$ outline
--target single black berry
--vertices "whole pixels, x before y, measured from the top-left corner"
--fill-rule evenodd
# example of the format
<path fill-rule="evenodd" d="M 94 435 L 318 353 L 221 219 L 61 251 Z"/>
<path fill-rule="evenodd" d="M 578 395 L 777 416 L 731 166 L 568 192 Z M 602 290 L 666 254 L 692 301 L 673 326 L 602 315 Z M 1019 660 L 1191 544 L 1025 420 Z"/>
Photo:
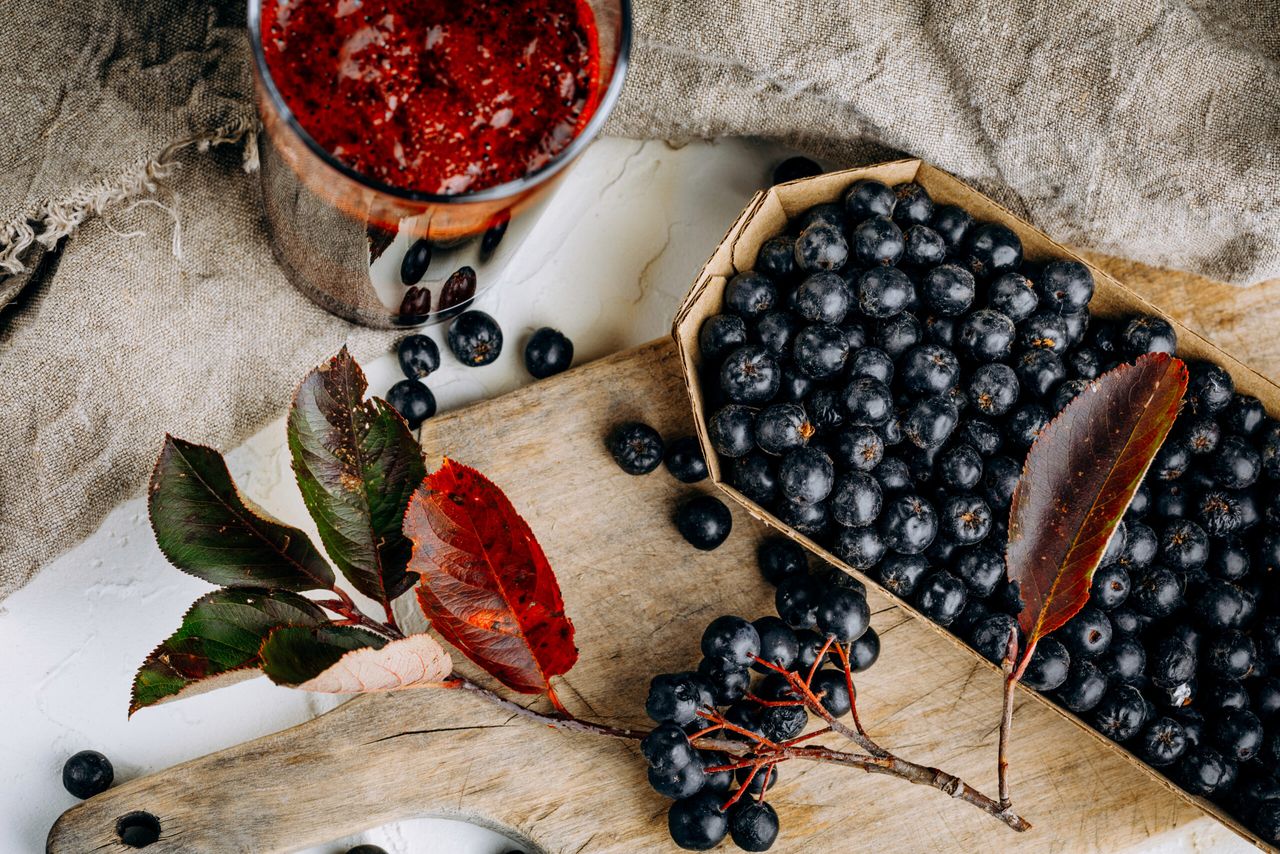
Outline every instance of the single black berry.
<path fill-rule="evenodd" d="M 856 672 L 862 672 L 873 666 L 879 656 L 881 647 L 879 637 L 874 628 L 868 628 L 863 634 L 849 645 L 848 654 L 850 659 L 851 671 Z"/>
<path fill-rule="evenodd" d="M 568 370 L 573 360 L 574 348 L 572 342 L 562 333 L 549 327 L 542 327 L 534 332 L 526 344 L 524 355 L 525 368 L 536 379 L 542 379 Z"/>
<path fill-rule="evenodd" d="M 851 699 L 848 689 L 848 681 L 843 670 L 827 669 L 818 672 L 815 676 L 811 687 L 815 695 L 819 696 L 821 704 L 828 713 L 837 718 L 842 717 L 850 712 L 852 706 Z"/>
<path fill-rule="evenodd" d="M 886 503 L 879 522 L 880 531 L 888 548 L 901 554 L 919 554 L 925 551 L 934 540 L 938 528 L 936 512 L 929 502 L 917 495 L 908 494 L 895 497 Z"/>
<path fill-rule="evenodd" d="M 798 575 L 787 578 L 779 584 L 775 593 L 775 605 L 778 615 L 794 629 L 810 629 L 816 626 L 818 605 L 825 592 L 811 577 Z"/>
<path fill-rule="evenodd" d="M 447 334 L 447 340 L 451 351 L 460 362 L 469 367 L 477 367 L 492 364 L 501 354 L 503 343 L 503 334 L 496 320 L 485 312 L 472 310 L 461 313 L 452 323 Z"/>
<path fill-rule="evenodd" d="M 777 813 L 769 803 L 748 798 L 744 798 L 732 807 L 730 818 L 730 833 L 734 844 L 743 851 L 752 852 L 761 852 L 769 850 L 777 839 L 779 832 L 779 823 Z M 756 776 L 763 777 L 765 770 L 758 771 Z"/>
<path fill-rule="evenodd" d="M 777 585 L 787 578 L 806 575 L 808 571 L 807 553 L 798 543 L 783 537 L 770 537 L 761 542 L 757 552 L 758 563 L 763 577 L 771 584 Z"/>
<path fill-rule="evenodd" d="M 1162 767 L 1170 765 L 1177 761 L 1187 749 L 1188 741 L 1184 727 L 1180 722 L 1170 717 L 1161 717 L 1146 728 L 1138 742 L 1137 750 L 1144 760 L 1156 767 Z"/>
<path fill-rule="evenodd" d="M 712 621 L 704 631 L 701 642 L 701 650 L 704 656 L 711 659 L 720 659 L 740 667 L 748 667 L 761 652 L 761 639 L 754 626 L 742 618 L 734 616 L 721 616 Z"/>
<path fill-rule="evenodd" d="M 1078 713 L 1090 711 L 1100 703 L 1108 687 L 1108 679 L 1093 662 L 1086 660 L 1073 660 L 1070 664 L 1067 678 L 1057 690 L 1058 701 L 1069 710 Z"/>
<path fill-rule="evenodd" d="M 1153 316 L 1141 315 L 1132 319 L 1125 328 L 1120 338 L 1121 345 L 1128 356 L 1134 357 L 1150 352 L 1163 352 L 1171 355 L 1175 352 L 1177 344 L 1176 330 L 1165 319 Z"/>
<path fill-rule="evenodd" d="M 726 540 L 732 530 L 732 516 L 727 506 L 719 499 L 710 495 L 698 495 L 681 504 L 675 514 L 675 525 L 684 539 L 696 548 L 705 551 L 714 550 Z"/>
<path fill-rule="evenodd" d="M 930 227 L 916 224 L 907 228 L 904 235 L 905 246 L 902 264 L 916 268 L 924 268 L 939 264 L 945 259 L 947 252 L 947 245 L 943 237 Z"/>
<path fill-rule="evenodd" d="M 641 751 L 650 766 L 664 771 L 679 768 L 689 764 L 695 760 L 696 752 L 682 727 L 672 722 L 668 721 L 660 724 L 641 740 Z"/>
<path fill-rule="evenodd" d="M 1016 323 L 1025 320 L 1035 313 L 1039 305 L 1039 298 L 1035 287 L 1030 280 L 1015 271 L 1000 276 L 991 283 L 987 292 L 987 299 L 990 307 L 1004 314 Z"/>
<path fill-rule="evenodd" d="M 668 829 L 674 843 L 685 850 L 709 850 L 717 846 L 729 834 L 729 821 L 722 809 L 723 795 L 708 791 L 674 802 L 668 813 Z"/>
<path fill-rule="evenodd" d="M 394 384 L 388 392 L 387 401 L 405 420 L 412 431 L 418 429 L 424 421 L 432 417 L 437 412 L 437 405 L 434 395 L 426 385 L 415 379 L 405 379 Z"/>
<path fill-rule="evenodd" d="M 841 560 L 855 569 L 866 572 L 873 568 L 885 555 L 886 547 L 883 539 L 874 527 L 869 526 L 852 528 L 841 526 L 830 545 L 831 551 Z"/>
<path fill-rule="evenodd" d="M 720 388 L 731 401 L 743 404 L 760 404 L 768 401 L 775 396 L 781 386 L 781 371 L 776 356 L 765 347 L 757 345 L 743 345 L 731 351 L 725 359 L 720 370 Z"/>
<path fill-rule="evenodd" d="M 976 275 L 983 278 L 998 275 L 1006 271 L 1017 269 L 1022 262 L 1023 252 L 1021 241 L 1011 229 L 999 223 L 980 223 L 969 235 L 967 247 L 970 267 Z"/>
<path fill-rule="evenodd" d="M 1068 678 L 1071 665 L 1071 658 L 1065 647 L 1055 637 L 1045 637 L 1038 642 L 1022 678 L 1023 683 L 1036 690 L 1043 692 L 1055 690 L 1064 684 Z"/>
<path fill-rule="evenodd" d="M 973 494 L 956 494 L 947 499 L 943 504 L 940 511 L 940 528 L 942 535 L 950 541 L 959 545 L 973 545 L 983 540 L 991 531 L 993 520 L 992 511 L 985 501 Z"/>
<path fill-rule="evenodd" d="M 976 291 L 974 278 L 969 271 L 955 264 L 942 264 L 930 270 L 924 277 L 922 283 L 924 300 L 927 305 L 939 314 L 945 316 L 958 316 L 964 314 L 973 303 Z"/>
<path fill-rule="evenodd" d="M 766 240 L 758 252 L 756 266 L 761 272 L 780 282 L 784 282 L 791 278 L 796 273 L 795 250 L 795 239 L 786 235 L 781 235 Z"/>
<path fill-rule="evenodd" d="M 858 303 L 861 310 L 866 316 L 879 319 L 890 318 L 904 311 L 915 298 L 915 288 L 908 275 L 893 267 L 873 267 L 862 274 L 859 278 L 857 284 Z"/>
<path fill-rule="evenodd" d="M 803 229 L 797 237 L 795 247 L 795 257 L 797 265 L 802 271 L 813 272 L 837 270 L 844 267 L 849 258 L 849 246 L 840 228 L 822 223 L 816 223 Z"/>
<path fill-rule="evenodd" d="M 1013 321 L 1005 315 L 993 309 L 980 309 L 965 316 L 960 328 L 958 341 L 961 351 L 971 359 L 981 362 L 997 361 L 1008 356 L 1011 351 L 1016 335 L 1016 328 Z"/>
<path fill-rule="evenodd" d="M 859 638 L 869 627 L 870 611 L 864 594 L 844 588 L 837 588 L 830 591 L 819 601 L 816 613 L 816 625 L 819 633 L 829 637 L 834 637 L 838 643 L 846 644 Z"/>
<path fill-rule="evenodd" d="M 883 502 L 883 492 L 880 482 L 872 475 L 859 471 L 851 471 L 838 477 L 829 499 L 829 506 L 832 517 L 837 523 L 850 527 L 859 527 L 873 524 L 879 517 Z"/>
<path fill-rule="evenodd" d="M 763 660 L 784 669 L 791 669 L 799 654 L 799 641 L 795 633 L 782 619 L 772 616 L 765 616 L 754 621 L 753 625 L 759 638 L 759 649 L 756 654 Z M 769 672 L 769 668 L 754 662 L 750 665 L 759 672 Z"/>
<path fill-rule="evenodd" d="M 792 354 L 796 366 L 803 375 L 815 380 L 820 380 L 832 377 L 840 373 L 844 367 L 850 353 L 848 338 L 840 327 L 827 324 L 815 324 L 804 328 L 796 334 L 792 347 Z"/>
<path fill-rule="evenodd" d="M 979 545 L 963 551 L 955 562 L 954 571 L 966 584 L 976 597 L 984 598 L 990 595 L 1005 576 L 1005 559 L 1002 551 L 987 545 Z"/>
<path fill-rule="evenodd" d="M 607 446 L 616 463 L 627 473 L 633 475 L 643 475 L 654 471 L 662 461 L 664 448 L 662 438 L 655 429 L 641 422 L 627 422 L 614 429 L 607 440 Z"/>
<path fill-rule="evenodd" d="M 712 703 L 710 687 L 704 678 L 692 672 L 656 675 L 651 681 L 645 705 L 646 714 L 657 723 L 670 722 L 683 726 L 695 720 L 699 710 Z"/>
<path fill-rule="evenodd" d="M 755 411 L 745 405 L 730 404 L 716 411 L 712 416 L 708 424 L 710 440 L 717 453 L 722 456 L 734 458 L 747 456 L 756 446 L 755 431 Z M 652 468 L 636 473 L 647 473 Z"/>
<path fill-rule="evenodd" d="M 1137 734 L 1145 723 L 1146 713 L 1146 703 L 1137 688 L 1126 684 L 1119 684 L 1111 687 L 1093 710 L 1093 722 L 1098 731 L 1115 741 L 1125 741 Z"/>
<path fill-rule="evenodd" d="M 929 223 L 934 213 L 934 204 L 928 193 L 920 184 L 913 182 L 906 182 L 895 186 L 893 190 L 897 198 L 897 202 L 893 214 L 894 220 L 905 227 L 911 225 Z"/>
<path fill-rule="evenodd" d="M 986 617 L 973 628 L 970 639 L 973 647 L 981 655 L 994 663 L 999 664 L 1007 657 L 1009 649 L 1009 639 L 1017 630 L 1016 620 L 1008 614 L 996 613 Z"/>
<path fill-rule="evenodd" d="M 747 326 L 741 317 L 731 314 L 712 315 L 704 321 L 699 333 L 699 348 L 702 355 L 708 362 L 715 363 L 727 353 L 748 342 Z"/>
<path fill-rule="evenodd" d="M 862 179 L 855 182 L 846 193 L 844 200 L 844 206 L 851 220 L 859 222 L 869 217 L 891 217 L 897 204 L 897 196 L 889 187 L 878 181 L 867 179 Z"/>
<path fill-rule="evenodd" d="M 1058 260 L 1045 265 L 1036 283 L 1036 289 L 1042 303 L 1047 307 L 1061 313 L 1076 313 L 1086 310 L 1094 292 L 1094 280 L 1088 268 L 1078 261 Z"/>
<path fill-rule="evenodd" d="M 960 367 L 958 359 L 952 351 L 942 346 L 934 344 L 923 344 L 912 348 L 903 355 L 900 361 L 900 377 L 903 385 L 908 392 L 917 395 L 944 394 L 957 385 L 960 375 Z"/>
<path fill-rule="evenodd" d="M 664 457 L 666 467 L 673 477 L 684 483 L 694 483 L 705 479 L 708 475 L 708 469 L 698 441 L 695 437 L 685 436 L 677 439 L 668 444 Z"/>
<path fill-rule="evenodd" d="M 851 424 L 875 427 L 883 425 L 890 419 L 893 409 L 892 393 L 886 383 L 867 377 L 857 377 L 846 386 L 843 393 L 843 403 Z"/>
<path fill-rule="evenodd" d="M 945 240 L 950 250 L 954 251 L 963 245 L 973 224 L 973 218 L 960 207 L 953 205 L 943 205 L 935 207 L 931 225 Z"/>
<path fill-rule="evenodd" d="M 426 238 L 420 238 L 412 244 L 402 259 L 400 270 L 400 278 L 404 285 L 409 286 L 417 285 L 428 270 L 432 256 L 432 245 Z"/>
<path fill-rule="evenodd" d="M 1090 602 L 1108 611 L 1122 605 L 1128 598 L 1131 586 L 1131 580 L 1127 569 L 1119 563 L 1101 566 L 1094 574 L 1091 586 Z"/>
<path fill-rule="evenodd" d="M 411 379 L 424 379 L 440 367 L 440 356 L 439 349 L 435 341 L 426 335 L 417 334 L 407 336 L 399 342 L 397 349 L 397 358 L 404 375 Z"/>
<path fill-rule="evenodd" d="M 70 794 L 81 799 L 88 799 L 107 790 L 114 780 L 114 772 L 112 764 L 102 753 L 91 750 L 85 750 L 73 754 L 64 764 L 62 772 L 63 785 Z"/>
<path fill-rule="evenodd" d="M 964 582 L 946 570 L 939 570 L 921 581 L 916 594 L 916 603 L 921 612 L 940 625 L 946 626 L 955 620 L 965 608 L 968 597 Z"/>
<path fill-rule="evenodd" d="M 724 298 L 726 307 L 744 318 L 754 318 L 774 308 L 778 300 L 777 288 L 771 279 L 762 274 L 754 272 L 744 272 L 736 275 L 730 279 L 725 288 Z"/>
<path fill-rule="evenodd" d="M 875 469 L 884 457 L 885 449 L 884 439 L 871 427 L 864 425 L 854 425 L 838 433 L 828 448 L 835 464 L 844 468 L 864 472 L 869 472 Z"/>
<path fill-rule="evenodd" d="M 1103 654 L 1110 645 L 1113 634 L 1113 627 L 1106 613 L 1095 606 L 1087 605 L 1056 633 L 1071 653 L 1073 659 L 1092 659 Z"/>
<path fill-rule="evenodd" d="M 781 357 L 790 355 L 795 337 L 802 325 L 795 315 L 787 311 L 769 311 L 757 318 L 754 325 L 756 339 L 773 353 Z"/>
<path fill-rule="evenodd" d="M 905 251 L 905 239 L 899 227 L 889 219 L 882 216 L 871 216 L 856 226 L 850 236 L 854 255 L 859 264 L 870 267 L 888 266 L 898 263 Z"/>
<path fill-rule="evenodd" d="M 921 555 L 910 555 L 890 554 L 880 563 L 878 571 L 880 582 L 890 591 L 902 598 L 910 598 L 914 593 L 921 579 L 928 573 L 930 568 L 927 559 Z"/>
<path fill-rule="evenodd" d="M 715 705 L 728 705 L 743 698 L 750 686 L 751 677 L 748 668 L 720 659 L 704 659 L 699 663 L 698 672 L 706 681 L 710 688 Z"/>
<path fill-rule="evenodd" d="M 766 407 L 758 414 L 755 423 L 756 442 L 760 449 L 770 454 L 779 455 L 804 447 L 813 435 L 816 429 L 810 421 L 803 407 L 795 403 L 777 403 Z"/>

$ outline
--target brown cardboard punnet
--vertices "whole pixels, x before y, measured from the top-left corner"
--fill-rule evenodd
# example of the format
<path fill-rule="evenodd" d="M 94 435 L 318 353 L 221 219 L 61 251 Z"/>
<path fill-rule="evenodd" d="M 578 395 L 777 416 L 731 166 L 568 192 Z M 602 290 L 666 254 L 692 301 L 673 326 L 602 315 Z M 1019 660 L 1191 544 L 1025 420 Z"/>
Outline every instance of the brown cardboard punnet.
<path fill-rule="evenodd" d="M 704 402 L 699 381 L 701 361 L 697 340 L 704 319 L 720 312 L 727 280 L 738 272 L 753 269 L 761 243 L 785 230 L 788 219 L 816 204 L 840 201 L 852 183 L 866 177 L 891 185 L 913 180 L 922 185 L 937 203 L 959 205 L 979 220 L 1001 222 L 1021 238 L 1026 259 L 1038 261 L 1065 257 L 1087 264 L 1097 283 L 1089 311 L 1104 318 L 1139 313 L 1163 315 L 1159 309 L 1071 251 L 956 178 L 917 159 L 904 159 L 782 184 L 754 196 L 700 272 L 676 316 L 673 331 L 693 409 L 698 437 L 715 485 L 760 520 L 868 584 L 875 585 L 883 595 L 995 671 L 999 669 L 913 607 L 880 586 L 876 580 L 848 566 L 818 544 L 787 526 L 725 482 L 719 461 L 707 435 Z M 1172 318 L 1167 318 L 1177 331 L 1179 357 L 1213 362 L 1229 370 L 1238 390 L 1258 397 L 1270 413 L 1280 412 L 1280 387 Z M 1159 783 L 1211 815 L 1260 848 L 1277 851 L 1209 801 L 1188 794 L 1123 747 L 1097 733 L 1083 721 L 1032 690 L 1020 685 L 1019 689 L 1079 725 L 1111 749 L 1120 753 Z"/>

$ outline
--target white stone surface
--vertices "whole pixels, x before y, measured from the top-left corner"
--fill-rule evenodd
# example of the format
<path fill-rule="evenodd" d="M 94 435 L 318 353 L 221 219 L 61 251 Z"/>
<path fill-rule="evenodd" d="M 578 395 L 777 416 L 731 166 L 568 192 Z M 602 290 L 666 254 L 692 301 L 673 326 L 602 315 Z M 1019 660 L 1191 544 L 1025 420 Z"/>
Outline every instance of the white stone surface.
<path fill-rule="evenodd" d="M 126 780 L 302 722 L 336 705 L 333 699 L 277 688 L 262 678 L 125 717 L 132 675 L 146 654 L 177 626 L 181 613 L 209 586 L 170 567 L 155 546 L 141 497 L 117 507 L 93 536 L 49 565 L 35 580 L 0 607 L 0 854 L 42 851 L 49 826 L 74 800 L 60 785 L 60 767 L 67 756 L 85 747 L 101 750 L 113 760 L 118 780 Z M 602 140 L 586 153 L 512 262 L 505 282 L 484 297 L 480 306 L 496 316 L 509 339 L 499 362 L 481 369 L 463 369 L 449 358 L 430 384 L 445 410 L 508 391 L 529 382 L 520 358 L 525 336 L 537 326 L 554 325 L 572 338 L 579 364 L 666 334 L 675 309 L 696 272 L 750 195 L 762 185 L 779 151 L 744 141 L 673 149 L 660 142 Z M 311 530 L 289 470 L 282 421 L 276 421 L 228 456 L 232 471 L 245 493 L 282 519 Z M 476 826 L 448 820 L 427 818 L 376 829 L 314 849 L 312 854 L 337 854 L 358 841 L 376 842 L 396 854 L 498 854 L 511 848 L 511 841 Z M 1207 818 L 1141 846 L 1143 852 L 1247 851 L 1251 848 Z M 394 358 L 387 356 L 368 366 L 372 387 L 381 394 L 397 378 Z"/>

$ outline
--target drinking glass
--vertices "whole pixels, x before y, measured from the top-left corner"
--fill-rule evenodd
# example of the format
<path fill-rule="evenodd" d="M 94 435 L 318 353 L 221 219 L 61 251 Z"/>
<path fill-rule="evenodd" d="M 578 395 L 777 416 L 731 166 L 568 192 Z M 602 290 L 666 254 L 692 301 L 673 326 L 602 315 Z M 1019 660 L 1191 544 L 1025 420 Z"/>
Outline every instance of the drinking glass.
<path fill-rule="evenodd" d="M 264 209 L 275 257 L 293 284 L 322 308 L 353 322 L 380 329 L 437 323 L 457 314 L 479 293 L 502 280 L 502 272 L 565 171 L 598 134 L 618 98 L 625 74 L 631 40 L 631 0 L 583 0 L 593 13 L 599 41 L 599 100 L 592 114 L 572 142 L 540 168 L 522 178 L 472 192 L 444 195 L 399 188 L 371 179 L 338 160 L 301 128 L 271 76 L 262 42 L 262 6 L 273 8 L 279 0 L 248 0 L 248 25 L 254 60 L 256 102 L 263 127 L 260 149 Z M 431 291 L 429 314 L 405 306 L 406 289 L 399 276 L 402 258 L 418 240 L 428 241 L 433 251 L 428 271 L 418 286 Z M 475 291 L 453 285 L 446 305 L 440 303 L 448 276 L 465 265 L 475 270 Z"/>

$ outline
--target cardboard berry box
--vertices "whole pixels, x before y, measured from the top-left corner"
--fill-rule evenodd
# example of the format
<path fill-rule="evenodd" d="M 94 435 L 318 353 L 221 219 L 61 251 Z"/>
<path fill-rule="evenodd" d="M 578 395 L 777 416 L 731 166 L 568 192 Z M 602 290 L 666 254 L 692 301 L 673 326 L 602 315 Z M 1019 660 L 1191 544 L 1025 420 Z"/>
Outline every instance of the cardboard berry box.
<path fill-rule="evenodd" d="M 697 337 L 705 319 L 721 311 L 726 283 L 736 273 L 753 269 L 758 251 L 764 241 L 785 231 L 790 218 L 817 204 L 840 201 L 850 186 L 859 179 L 874 179 L 891 186 L 912 180 L 922 185 L 937 204 L 955 204 L 967 210 L 975 219 L 1003 223 L 1020 237 L 1027 260 L 1071 259 L 1087 264 L 1097 284 L 1089 313 L 1104 318 L 1142 313 L 1164 316 L 1178 332 L 1178 355 L 1184 359 L 1212 361 L 1230 372 L 1239 391 L 1258 397 L 1272 416 L 1280 412 L 1280 387 L 1217 347 L 1105 273 L 981 193 L 947 173 L 917 159 L 903 159 L 782 184 L 755 195 L 701 270 L 677 314 L 672 328 L 692 406 L 698 438 L 716 486 L 755 517 L 798 542 L 822 558 L 872 586 L 902 609 L 948 639 L 993 671 L 999 669 L 971 649 L 967 644 L 917 611 L 912 604 L 892 594 L 871 577 L 848 566 L 811 539 L 794 530 L 725 482 L 721 466 L 707 434 L 705 405 L 700 380 L 703 371 Z M 1034 697 L 1085 730 L 1183 799 L 1203 810 L 1261 849 L 1277 851 L 1208 800 L 1187 793 L 1128 750 L 1100 734 L 1082 720 L 1035 691 L 1020 685 L 1019 690 Z"/>

